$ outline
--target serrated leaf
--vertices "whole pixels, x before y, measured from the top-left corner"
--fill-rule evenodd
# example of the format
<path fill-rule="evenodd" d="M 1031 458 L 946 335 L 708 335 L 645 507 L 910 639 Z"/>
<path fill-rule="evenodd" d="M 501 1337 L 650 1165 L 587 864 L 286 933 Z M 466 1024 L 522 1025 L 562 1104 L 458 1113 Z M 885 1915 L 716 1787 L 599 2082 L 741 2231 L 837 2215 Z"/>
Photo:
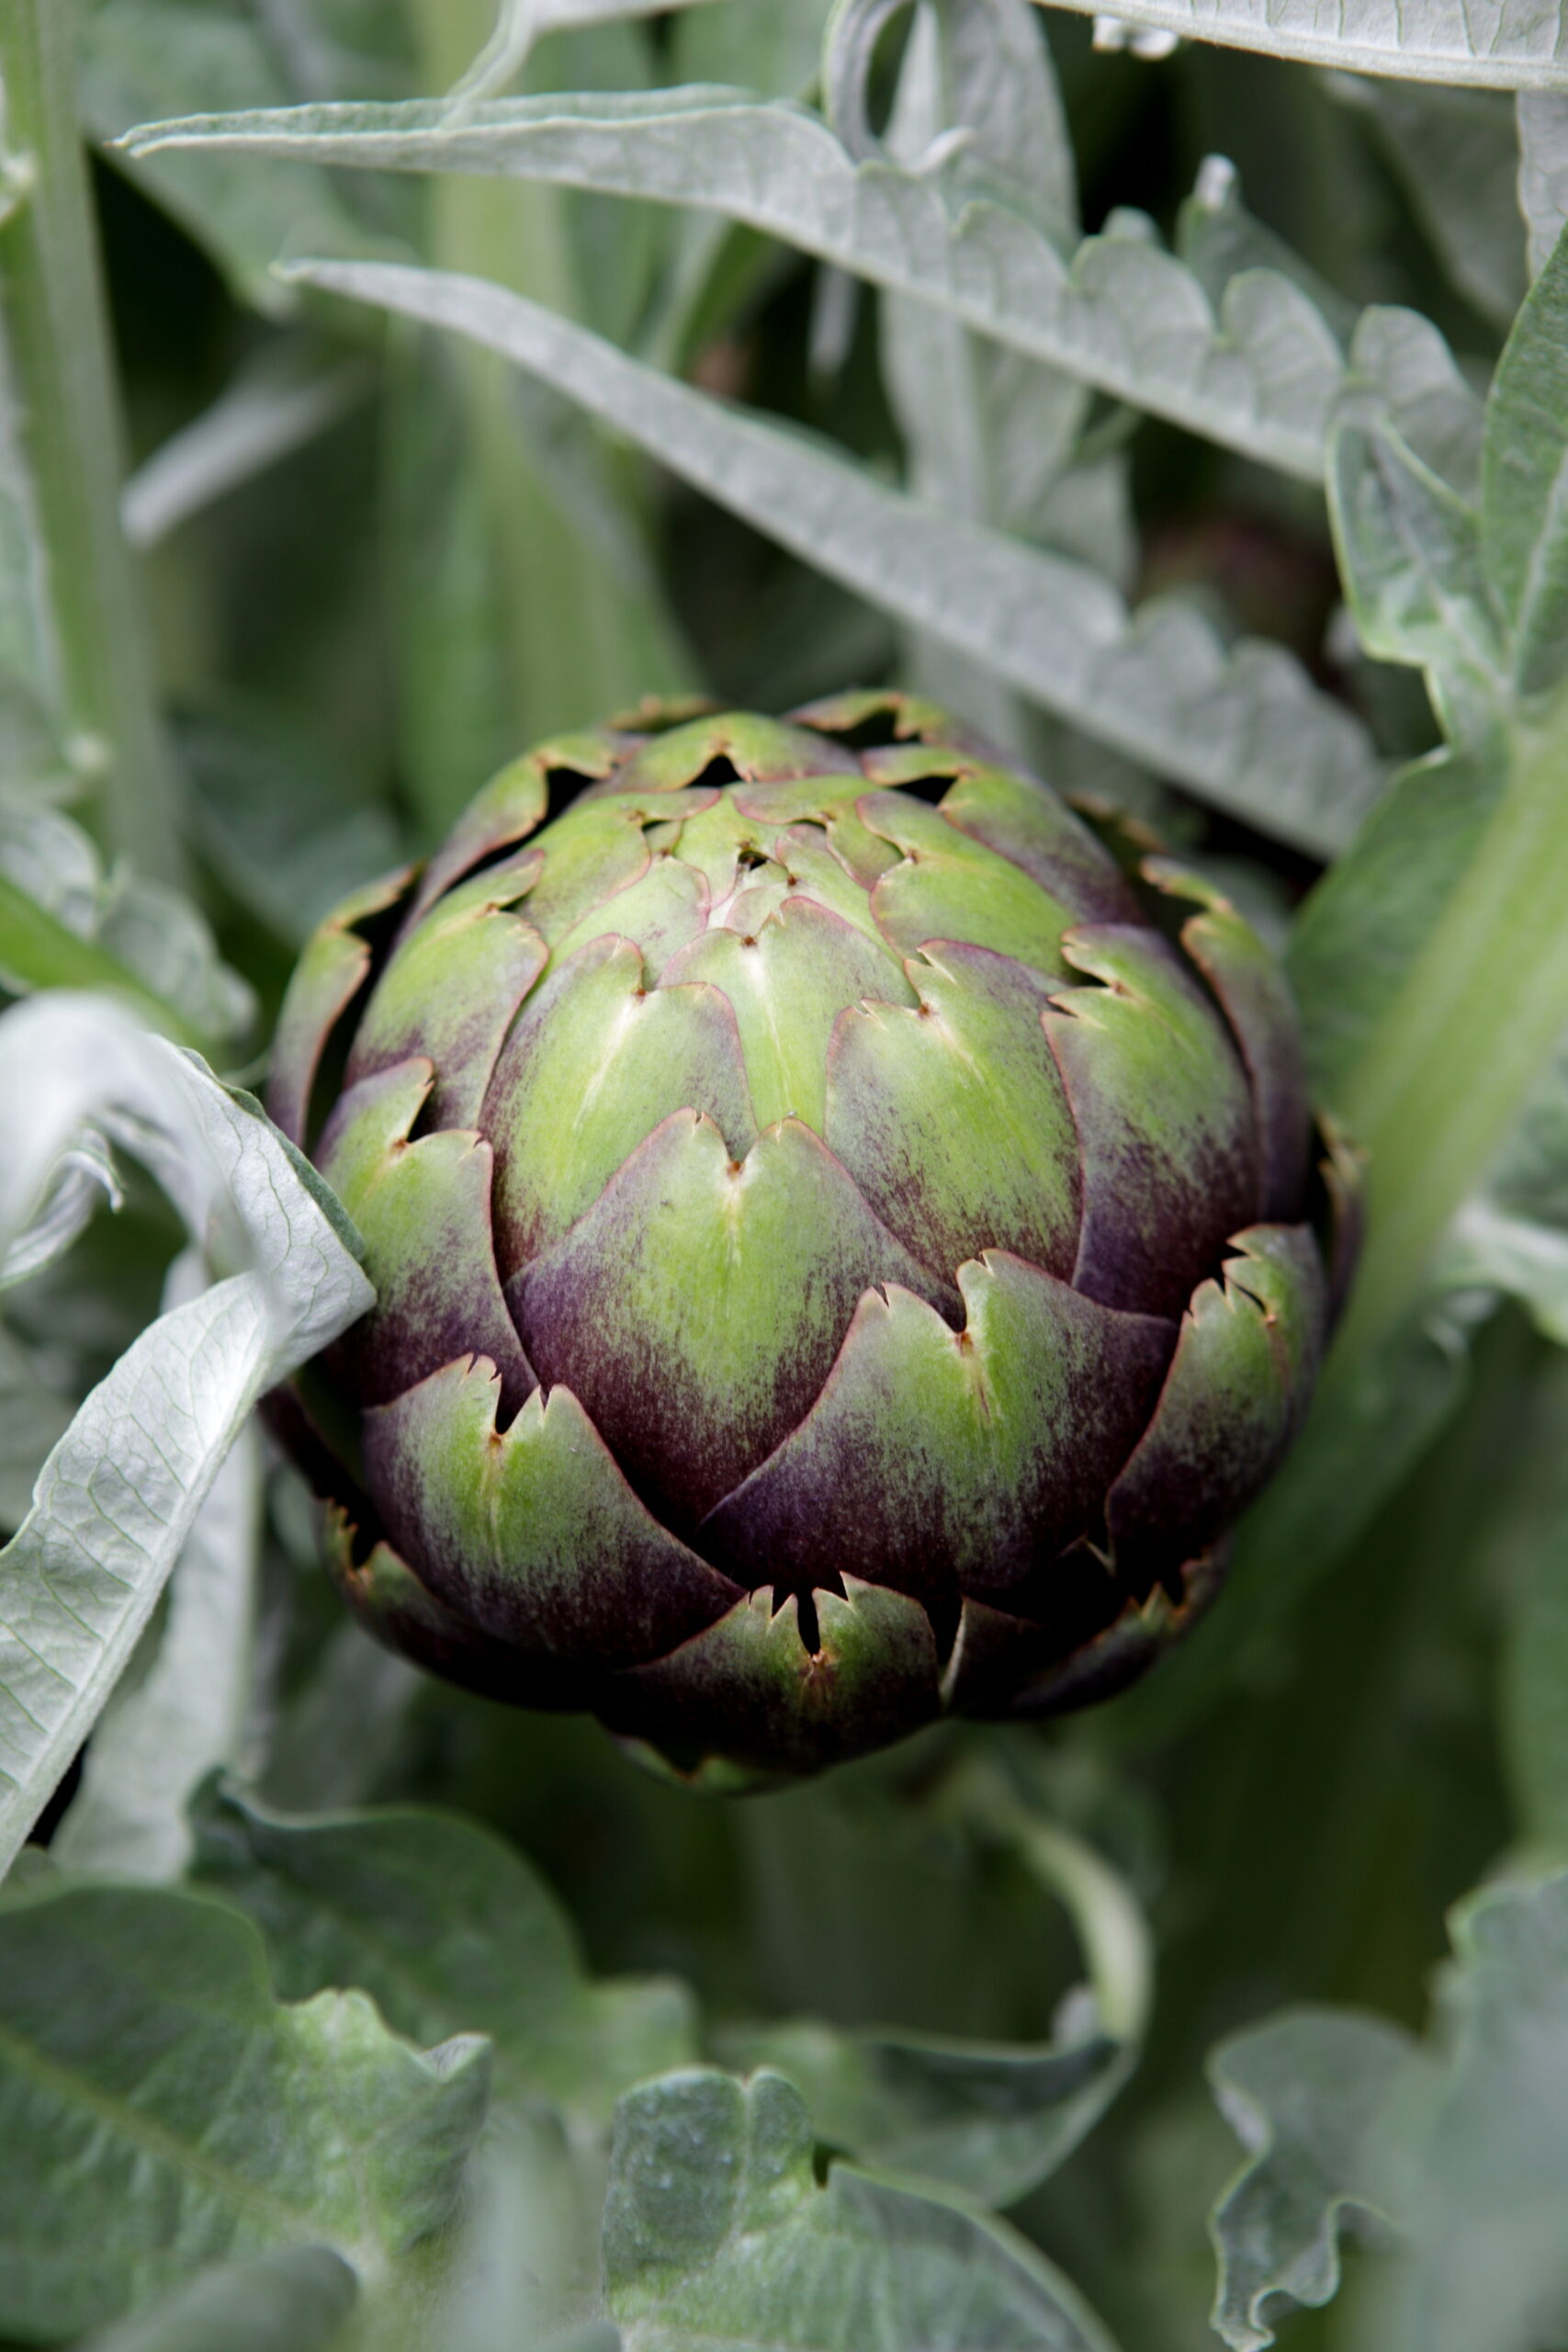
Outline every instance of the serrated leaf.
<path fill-rule="evenodd" d="M 605 2296 L 627 2352 L 690 2352 L 700 2342 L 739 2352 L 1111 2352 L 1110 2338 L 1077 2295 L 1032 2246 L 976 2210 L 837 2164 L 821 2188 L 813 2177 L 811 2128 L 798 2095 L 780 2075 L 763 2071 L 744 2086 L 727 2075 L 694 2069 L 631 2091 L 618 2109 L 604 2222 Z"/>
<path fill-rule="evenodd" d="M 878 309 L 882 375 L 906 450 L 906 481 L 915 494 L 976 522 L 991 524 L 1036 543 L 1053 545 L 1049 497 L 1069 467 L 1090 395 L 1078 380 L 974 335 L 950 314 L 910 298 L 886 294 Z M 1002 187 L 1059 237 L 1077 221 L 1075 177 L 1058 94 L 1037 17 L 1024 0 L 965 0 L 955 7 L 918 11 L 906 49 L 886 135 L 890 153 L 915 164 L 937 138 L 957 127 Z M 1016 696 L 979 668 L 928 637 L 911 643 L 912 678 L 921 693 L 959 710 L 996 741 L 1027 756 L 1029 732 Z M 1094 549 L 1064 548 L 1095 560 Z"/>
<path fill-rule="evenodd" d="M 450 2219 L 487 2096 L 488 2051 L 472 2037 L 422 2053 L 389 2033 L 362 1994 L 327 1993 L 292 2008 L 273 2000 L 259 1937 L 251 1924 L 209 1900 L 144 1889 L 45 1885 L 0 1905 L 0 2320 L 6 2333 L 51 2339 L 96 2325 L 163 2293 L 206 2264 L 280 2245 L 328 2245 L 371 2279 L 383 2275 L 393 2255 Z"/>
<path fill-rule="evenodd" d="M 1117 0 L 1117 17 L 1130 26 L 1359 73 L 1498 88 L 1568 86 L 1568 36 L 1557 9 L 1543 11 L 1529 0 L 1495 0 L 1482 12 L 1453 0 L 1370 0 L 1352 14 L 1325 11 L 1313 0 Z M 1098 15 L 1097 0 L 1062 0 L 1081 14 Z"/>
<path fill-rule="evenodd" d="M 933 633 L 1099 740 L 1169 775 L 1267 831 L 1323 853 L 1342 842 L 1381 781 L 1367 739 L 1345 712 L 1314 689 L 1283 649 L 1251 639 L 1228 654 L 1196 610 L 1166 602 L 1130 618 L 1117 591 L 1091 571 L 919 505 L 803 435 L 725 406 L 631 359 L 587 331 L 491 286 L 439 273 L 322 262 L 309 266 L 310 283 L 469 334 L 552 384 L 748 521 L 896 617 Z"/>
<path fill-rule="evenodd" d="M 1560 2342 L 1568 2319 L 1568 2238 L 1562 2228 L 1562 2184 L 1568 2177 L 1568 1877 L 1560 1874 L 1484 1888 L 1465 1900 L 1450 1917 L 1455 1957 L 1439 1980 L 1439 2029 L 1447 2057 L 1446 2078 L 1426 2116 L 1409 2213 L 1411 2247 L 1380 2317 L 1387 2352 L 1509 2352 L 1519 2344 Z"/>
<path fill-rule="evenodd" d="M 1408 367 L 1402 323 L 1382 348 L 1374 333 L 1347 366 L 1336 337 L 1301 288 L 1271 271 L 1247 272 L 1227 289 L 1218 318 L 1193 275 L 1147 234 L 1109 233 L 1083 240 L 1068 262 L 1032 219 L 996 196 L 961 148 L 908 169 L 880 154 L 859 164 L 821 118 L 797 104 L 761 104 L 738 91 L 703 88 L 484 102 L 457 124 L 435 104 L 321 106 L 143 124 L 123 142 L 134 157 L 180 150 L 300 158 L 380 169 L 463 172 L 547 180 L 717 211 L 893 290 L 937 304 L 976 331 L 1149 412 L 1309 480 L 1321 476 L 1327 429 L 1342 400 L 1383 409 L 1426 450 L 1403 395 Z M 1442 395 L 1453 436 L 1474 403 L 1451 363 Z M 1362 320 L 1404 322 L 1411 313 L 1369 311 Z M 1430 404 L 1438 383 L 1428 371 L 1420 397 Z"/>
<path fill-rule="evenodd" d="M 1528 228 L 1529 275 L 1534 278 L 1544 266 L 1568 220 L 1568 93 L 1521 91 L 1516 102 L 1518 154 L 1517 200 Z"/>
<path fill-rule="evenodd" d="M 1517 691 L 1525 697 L 1546 695 L 1568 673 L 1568 232 L 1563 232 L 1532 288 L 1505 348 L 1486 407 L 1481 501 L 1483 550 L 1495 592 L 1512 630 Z"/>
<path fill-rule="evenodd" d="M 52 995 L 20 1003 L 0 1019 L 0 1124 L 14 1141 L 0 1160 L 0 1245 L 24 1227 L 85 1120 L 91 1120 L 148 1162 L 204 1247 L 214 1286 L 158 1318 L 93 1391 L 41 1470 L 31 1511 L 0 1561 L 0 1867 L 8 1864 L 123 1671 L 221 1462 L 261 1393 L 327 1343 L 370 1306 L 373 1295 L 347 1246 L 342 1210 L 249 1098 L 230 1094 L 198 1061 L 144 1032 L 112 1004 Z"/>
<path fill-rule="evenodd" d="M 197 1813 L 197 1879 L 247 1911 L 265 1932 L 278 1989 L 294 1999 L 337 1983 L 367 1990 L 392 2026 L 422 2043 L 464 2030 L 484 2031 L 493 2042 L 498 2096 L 556 2102 L 572 2113 L 601 2120 L 629 2082 L 683 2063 L 695 2048 L 690 1996 L 671 1979 L 594 1984 L 587 1977 L 561 1907 L 521 1856 L 488 1831 L 458 1815 L 409 1810 L 289 1818 L 229 1789 L 211 1792 Z"/>
<path fill-rule="evenodd" d="M 1347 2223 L 1387 2224 L 1405 2200 L 1389 2120 L 1421 2061 L 1409 2035 L 1373 2017 L 1324 2009 L 1293 2011 L 1233 2037 L 1214 2050 L 1208 2065 L 1215 2098 L 1248 2152 L 1248 2162 L 1223 2195 L 1211 2219 L 1220 2273 L 1212 2324 L 1234 2352 L 1258 2352 L 1273 2342 L 1275 2323 L 1294 2308 L 1321 2306 L 1330 2301 L 1339 2285 L 1338 2238 Z"/>
<path fill-rule="evenodd" d="M 1001 1840 L 1069 1913 L 1082 1951 L 1088 1979 L 1062 2000 L 1049 2043 L 1010 2047 L 919 2034 L 840 2030 L 813 2020 L 728 2030 L 717 2037 L 719 2052 L 737 2067 L 774 2066 L 804 2091 L 818 2139 L 863 2162 L 950 2185 L 997 2209 L 1012 2205 L 1065 2161 L 1110 2105 L 1136 2065 L 1153 1996 L 1153 1960 L 1146 1926 L 1129 1889 L 1104 1861 L 1017 1799 L 1004 1781 L 977 1769 L 969 1778 L 963 1811 L 978 1834 Z"/>
<path fill-rule="evenodd" d="M 323 2352 L 338 2337 L 356 2298 L 355 2275 L 342 2257 L 322 2246 L 290 2246 L 207 2271 L 148 2311 L 93 2337 L 82 2352 L 210 2352 L 220 2343 L 224 2352 Z"/>
<path fill-rule="evenodd" d="M 1363 644 L 1375 657 L 1438 670 L 1466 662 L 1499 693 L 1503 687 L 1506 658 L 1482 558 L 1480 516 L 1392 433 L 1341 425 L 1331 446 L 1328 500 L 1345 593 Z"/>

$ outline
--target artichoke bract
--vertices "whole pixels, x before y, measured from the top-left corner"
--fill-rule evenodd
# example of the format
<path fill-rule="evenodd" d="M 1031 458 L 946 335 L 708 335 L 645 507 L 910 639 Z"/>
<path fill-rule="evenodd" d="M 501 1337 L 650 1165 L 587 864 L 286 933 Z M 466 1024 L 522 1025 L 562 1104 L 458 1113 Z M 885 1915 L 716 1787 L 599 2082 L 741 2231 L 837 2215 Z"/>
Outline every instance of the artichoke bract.
<path fill-rule="evenodd" d="M 426 866 L 368 888 L 338 909 L 306 949 L 282 1012 L 267 1107 L 335 1188 L 362 1234 L 378 1306 L 280 1404 L 278 1419 L 329 1505 L 333 1565 L 353 1609 L 389 1645 L 479 1690 L 530 1707 L 587 1709 L 685 1774 L 716 1782 L 810 1771 L 903 1736 L 944 1714 L 1038 1713 L 1111 1691 L 1148 1664 L 1215 1591 L 1227 1526 L 1275 1471 L 1302 1419 L 1323 1345 L 1348 1182 L 1342 1155 L 1319 1162 L 1292 1007 L 1277 965 L 1223 895 L 1111 819 L 1092 824 L 925 704 L 862 694 L 771 721 L 730 713 L 661 726 L 661 714 L 543 746 L 499 775 Z"/>

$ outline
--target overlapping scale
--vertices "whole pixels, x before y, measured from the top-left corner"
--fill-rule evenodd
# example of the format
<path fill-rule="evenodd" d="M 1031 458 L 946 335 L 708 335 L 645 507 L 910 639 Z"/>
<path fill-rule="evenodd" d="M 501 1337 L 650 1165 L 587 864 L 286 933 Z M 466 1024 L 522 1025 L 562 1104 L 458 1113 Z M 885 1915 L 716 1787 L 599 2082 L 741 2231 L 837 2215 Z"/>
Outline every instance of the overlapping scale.
<path fill-rule="evenodd" d="M 564 1385 L 533 1395 L 504 1432 L 495 1427 L 501 1389 L 492 1366 L 482 1356 L 455 1362 L 364 1417 L 366 1487 L 392 1540 L 436 1598 L 488 1635 L 528 1654 L 559 1657 L 589 1668 L 621 1668 L 661 1654 L 716 1620 L 737 1598 L 734 1586 L 671 1534 L 640 1503 L 575 1396 Z"/>
<path fill-rule="evenodd" d="M 673 1112 L 700 1112 L 714 1123 L 731 1154 L 744 1155 L 757 1134 L 734 1010 L 720 991 L 702 982 L 647 989 L 641 954 L 631 943 L 613 936 L 598 939 L 548 974 L 525 1004 L 498 1059 L 481 1119 L 496 1152 L 495 1222 L 499 1263 L 504 1280 L 560 1238 L 588 1211 L 632 1152 Z"/>
<path fill-rule="evenodd" d="M 318 1165 L 342 1198 L 366 1241 L 366 1263 L 377 1291 L 377 1305 L 338 1344 L 356 1404 L 377 1404 L 401 1392 L 457 1356 L 482 1350 L 499 1367 L 509 1410 L 515 1411 L 536 1384 L 502 1296 L 491 1234 L 492 1151 L 488 1142 L 473 1132 L 446 1131 L 407 1140 L 432 1088 L 430 1061 L 416 1058 L 367 1078 L 342 1096 L 318 1147 Z"/>
<path fill-rule="evenodd" d="M 957 1331 L 920 1299 L 897 1287 L 863 1295 L 842 1347 L 808 1414 L 702 1527 L 703 1545 L 739 1581 L 809 1586 L 824 1564 L 935 1603 L 956 1600 L 958 1590 L 1000 1594 L 1066 1548 L 1099 1515 L 1105 1491 L 1143 1432 L 1176 1340 L 1168 1322 L 1107 1308 L 1004 1251 L 959 1269 L 966 1321 Z"/>
<path fill-rule="evenodd" d="M 1030 967 L 984 948 L 941 943 L 907 965 L 914 1011 L 886 1003 L 851 1009 L 839 1017 L 826 1062 L 827 1139 L 883 1220 L 932 1272 L 951 1270 L 989 1248 L 1003 1248 L 1066 1280 L 1071 1277 L 1077 1250 L 1082 1200 L 1077 1139 L 1066 1095 L 1042 1024 L 1052 983 Z"/>
<path fill-rule="evenodd" d="M 1158 934 L 1147 930 L 1109 925 L 1077 928 L 1063 944 L 1068 963 L 1098 984 L 1058 991 L 1044 1023 L 1066 1085 L 1077 1132 L 1083 1175 L 1083 1213 L 1075 1284 L 1108 1305 L 1179 1316 L 1197 1281 L 1217 1262 L 1227 1237 L 1258 1215 L 1258 1152 L 1249 1090 L 1232 1042 L 1201 991 Z"/>
<path fill-rule="evenodd" d="M 546 1384 L 563 1381 L 579 1396 L 638 1490 L 678 1528 L 691 1529 L 806 1417 L 828 1376 L 857 1303 L 874 1283 L 897 1283 L 956 1308 L 951 1286 L 932 1280 L 874 1217 L 848 1175 L 810 1129 L 793 1118 L 765 1130 L 743 1159 L 735 1159 L 713 1120 L 681 1110 L 663 1121 L 628 1159 L 563 1239 L 515 1275 L 507 1293 L 525 1349 Z"/>
<path fill-rule="evenodd" d="M 1353 1234 L 1354 1157 L 1335 1137 L 1315 1192 L 1307 1186 L 1310 1122 L 1289 989 L 1222 894 L 1126 835 L 1122 865 L 1062 801 L 930 704 L 881 692 L 837 698 L 778 723 L 725 712 L 561 739 L 496 777 L 412 889 L 399 876 L 340 908 L 303 957 L 279 1031 L 272 1107 L 296 1139 L 353 1016 L 344 1090 L 316 1154 L 363 1231 L 378 1305 L 331 1356 L 343 1459 L 364 1470 L 334 1536 L 334 1574 L 371 1630 L 453 1679 L 529 1705 L 587 1706 L 697 1778 L 807 1771 L 902 1736 L 942 1713 L 1043 1713 L 1117 1688 L 1174 1638 L 1219 1583 L 1224 1528 L 1276 1466 L 1305 1410 L 1328 1317 L 1323 1245 L 1300 1219 L 1310 1198 Z M 1192 904 L 1174 944 L 1160 898 Z M 566 776 L 584 787 L 548 824 Z"/>

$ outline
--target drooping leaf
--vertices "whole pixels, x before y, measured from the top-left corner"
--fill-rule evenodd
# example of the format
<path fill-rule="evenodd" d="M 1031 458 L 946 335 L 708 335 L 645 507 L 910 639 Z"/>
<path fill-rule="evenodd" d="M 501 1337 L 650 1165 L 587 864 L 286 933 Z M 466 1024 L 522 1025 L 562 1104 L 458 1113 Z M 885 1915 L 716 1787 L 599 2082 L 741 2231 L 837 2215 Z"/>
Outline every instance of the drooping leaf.
<path fill-rule="evenodd" d="M 939 2199 L 839 2164 L 820 2188 L 813 2177 L 811 2125 L 797 2094 L 780 2075 L 763 2070 L 744 2086 L 730 2076 L 694 2069 L 629 2092 L 618 2109 L 604 2223 L 605 2296 L 627 2352 L 686 2352 L 698 2343 L 723 2344 L 731 2352 L 1111 2352 L 1110 2338 L 1065 2280 L 1023 2240 L 958 2199 Z"/>
<path fill-rule="evenodd" d="M 1265 14 L 1250 0 L 1119 0 L 1119 16 L 1124 22 L 1174 36 L 1235 46 L 1358 73 L 1473 85 L 1517 88 L 1568 86 L 1568 37 L 1555 9 L 1544 14 L 1525 0 L 1502 0 L 1481 16 L 1454 0 L 1417 0 L 1415 6 L 1374 0 L 1350 17 L 1326 14 L 1311 0 L 1273 0 Z M 1080 13 L 1095 13 L 1094 0 L 1065 0 Z"/>
<path fill-rule="evenodd" d="M 1311 480 L 1321 476 L 1327 428 L 1343 402 L 1368 415 L 1386 413 L 1434 463 L 1438 445 L 1464 435 L 1475 404 L 1435 330 L 1407 311 L 1364 312 L 1348 356 L 1301 287 L 1269 270 L 1245 272 L 1227 288 L 1218 317 L 1193 275 L 1159 245 L 1152 224 L 1122 218 L 1065 258 L 1033 219 L 997 198 L 962 148 L 909 170 L 880 153 L 859 164 L 821 118 L 800 105 L 761 104 L 736 90 L 697 88 L 483 102 L 458 123 L 435 104 L 317 106 L 143 124 L 124 141 L 134 157 L 184 150 L 402 170 L 514 175 L 716 210 L 893 290 L 938 304 L 976 331 L 1188 429 Z"/>
<path fill-rule="evenodd" d="M 51 1849 L 58 1861 L 72 1871 L 157 1882 L 176 1880 L 189 1858 L 191 1842 L 185 1809 L 198 1783 L 217 1766 L 238 1762 L 251 1699 L 261 1508 L 257 1434 L 243 1428 L 198 1508 L 173 1573 L 168 1612 L 152 1663 L 132 1690 L 115 1693 L 94 1735 L 79 1788 Z M 200 1289 L 203 1272 L 187 1256 L 177 1262 L 170 1305 Z"/>
<path fill-rule="evenodd" d="M 382 2276 L 392 2256 L 452 2218 L 464 2160 L 484 2114 L 489 2052 L 471 2036 L 423 2053 L 389 2033 L 362 1994 L 330 1992 L 294 2008 L 276 2004 L 269 1989 L 260 1939 L 249 1923 L 211 1901 L 148 1889 L 58 1886 L 48 1882 L 9 1894 L 0 1915 L 0 2328 L 34 2340 L 59 2340 L 150 2301 L 209 2263 L 281 2245 L 328 2245 L 366 2276 Z"/>
<path fill-rule="evenodd" d="M 462 2031 L 483 2031 L 493 2042 L 498 2097 L 558 2103 L 570 2112 L 602 2120 L 628 2083 L 683 2063 L 695 2049 L 689 1996 L 671 1979 L 602 1984 L 589 1982 L 558 1904 L 522 1858 L 490 1832 L 458 1815 L 408 1810 L 292 1818 L 269 1812 L 234 1789 L 211 1792 L 197 1815 L 197 1879 L 248 1911 L 266 1934 L 276 1984 L 287 1997 L 302 1998 L 333 1984 L 366 1990 L 394 2029 L 423 2043 Z"/>
<path fill-rule="evenodd" d="M 214 1286 L 154 1322 L 91 1394 L 40 1472 L 32 1510 L 0 1560 L 0 1865 L 8 1863 L 107 1699 L 148 1620 L 219 1467 L 258 1396 L 366 1311 L 373 1296 L 345 1242 L 346 1224 L 332 1197 L 249 1101 L 223 1090 L 198 1061 L 142 1031 L 112 1004 L 53 995 L 19 1004 L 0 1019 L 0 1122 L 13 1141 L 0 1162 L 0 1242 L 22 1229 L 48 1191 L 51 1170 L 89 1118 L 149 1163 L 206 1250 Z"/>
<path fill-rule="evenodd" d="M 1321 2306 L 1332 2299 L 1339 2284 L 1338 2235 L 1347 2223 L 1387 2224 L 1405 2204 L 1392 2118 L 1422 2061 L 1410 2037 L 1382 2020 L 1345 2010 L 1292 2011 L 1233 2037 L 1212 2053 L 1209 2069 L 1216 2099 L 1248 2153 L 1248 2160 L 1216 2206 L 1211 2225 L 1220 2267 L 1213 2324 L 1233 2352 L 1258 2352 L 1274 2341 L 1275 2324 L 1293 2308 Z"/>
<path fill-rule="evenodd" d="M 1249 640 L 1228 655 L 1197 611 L 1170 603 L 1149 607 L 1130 622 L 1117 591 L 1086 568 L 919 506 L 804 436 L 725 406 L 647 368 L 540 307 L 473 280 L 375 265 L 310 264 L 310 283 L 469 334 L 553 385 L 795 553 L 912 627 L 929 629 L 1098 740 L 1162 770 L 1265 831 L 1323 852 L 1342 842 L 1380 782 L 1369 743 L 1348 714 L 1317 694 L 1282 649 Z"/>

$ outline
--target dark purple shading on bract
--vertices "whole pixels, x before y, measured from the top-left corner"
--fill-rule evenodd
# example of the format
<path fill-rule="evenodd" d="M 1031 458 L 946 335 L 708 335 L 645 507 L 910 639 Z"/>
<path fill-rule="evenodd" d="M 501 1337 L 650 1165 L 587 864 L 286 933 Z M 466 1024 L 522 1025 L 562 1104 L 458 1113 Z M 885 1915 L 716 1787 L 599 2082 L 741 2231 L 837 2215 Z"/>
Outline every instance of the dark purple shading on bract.
<path fill-rule="evenodd" d="M 427 865 L 357 892 L 317 933 L 289 989 L 276 1045 L 268 1108 L 338 1190 L 363 1236 L 377 1307 L 274 1404 L 274 1421 L 327 1504 L 328 1559 L 350 1606 L 390 1646 L 477 1691 L 529 1707 L 588 1710 L 691 1781 L 728 1788 L 819 1770 L 954 1713 L 1032 1716 L 1106 1696 L 1145 1669 L 1219 1590 L 1229 1526 L 1273 1476 L 1301 1425 L 1356 1247 L 1356 1155 L 1313 1118 L 1290 991 L 1276 962 L 1224 895 L 1105 810 L 1079 811 L 931 705 L 872 692 L 769 719 L 646 706 L 628 721 L 539 746 L 491 782 Z"/>

